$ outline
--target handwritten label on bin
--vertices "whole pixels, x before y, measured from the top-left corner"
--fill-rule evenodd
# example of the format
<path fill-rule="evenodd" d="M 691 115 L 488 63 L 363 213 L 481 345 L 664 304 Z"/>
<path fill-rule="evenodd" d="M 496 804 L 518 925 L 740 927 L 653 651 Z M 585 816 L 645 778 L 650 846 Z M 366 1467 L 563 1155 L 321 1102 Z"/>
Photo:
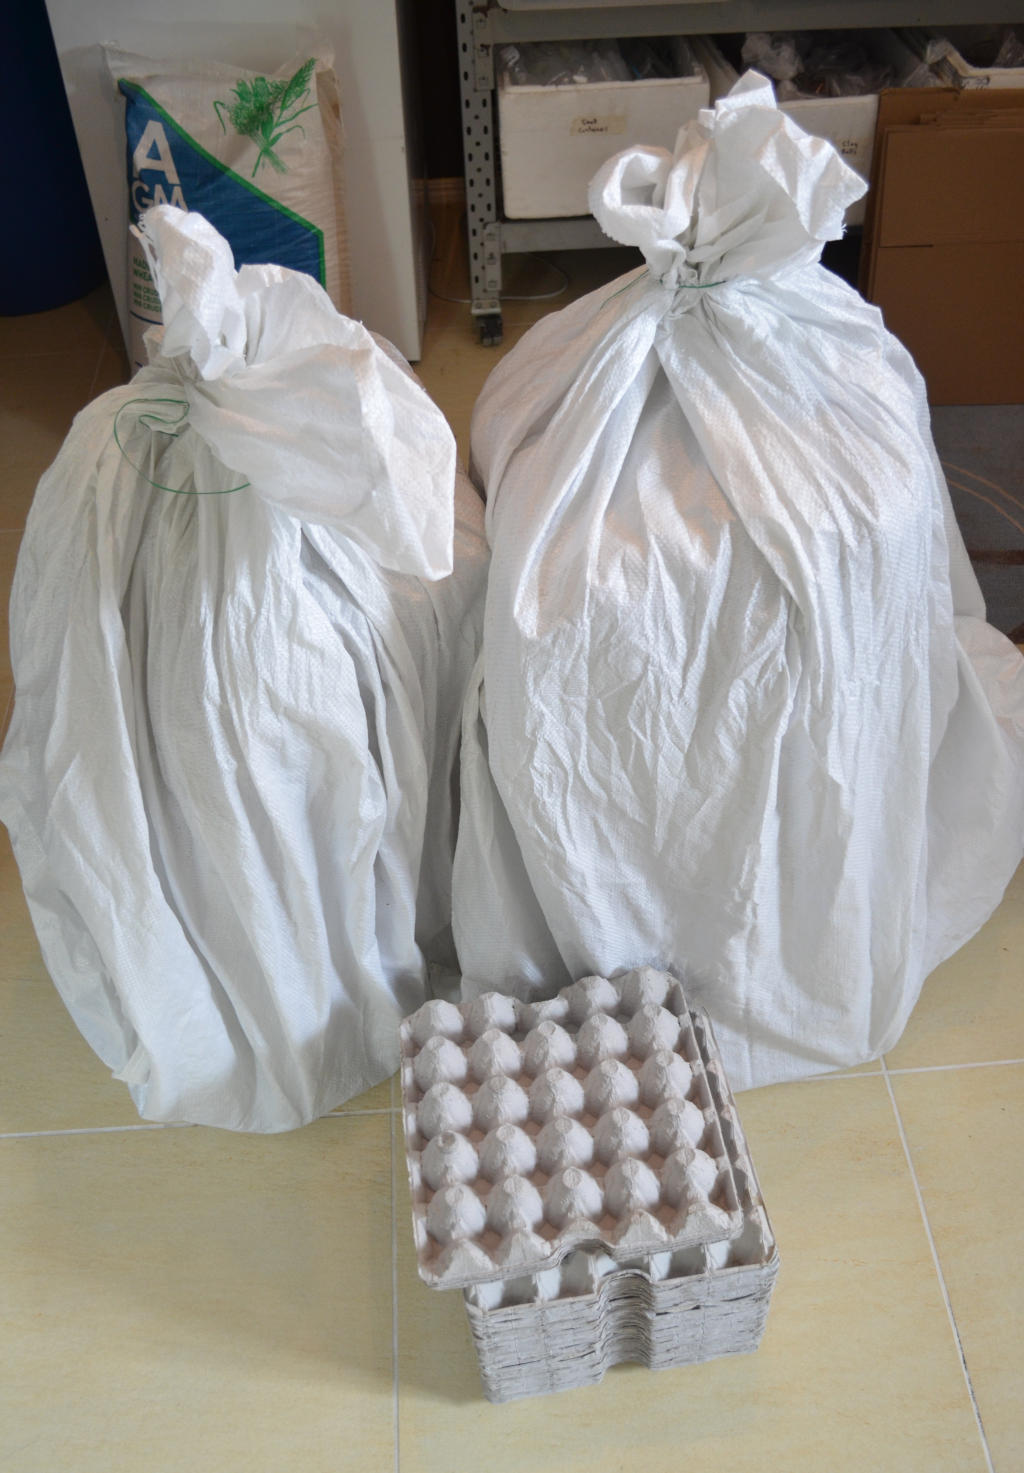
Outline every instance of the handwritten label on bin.
<path fill-rule="evenodd" d="M 571 135 L 590 134 L 621 134 L 625 132 L 627 119 L 625 114 L 608 114 L 606 115 L 592 115 L 577 117 L 572 120 L 570 131 Z"/>

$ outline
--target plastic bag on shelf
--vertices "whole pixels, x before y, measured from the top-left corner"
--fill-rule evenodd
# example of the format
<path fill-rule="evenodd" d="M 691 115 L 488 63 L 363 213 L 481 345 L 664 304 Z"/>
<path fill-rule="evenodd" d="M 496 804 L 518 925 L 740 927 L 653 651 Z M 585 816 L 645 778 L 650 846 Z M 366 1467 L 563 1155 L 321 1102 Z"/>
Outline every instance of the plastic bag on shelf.
<path fill-rule="evenodd" d="M 612 40 L 570 43 L 540 42 L 503 45 L 497 52 L 499 74 L 512 86 L 540 85 L 555 86 L 574 84 L 642 81 L 695 75 L 696 64 L 692 51 L 685 38 L 630 38 L 620 41 Z"/>
<path fill-rule="evenodd" d="M 466 703 L 453 919 L 467 996 L 494 987 L 524 998 L 550 996 L 568 981 L 648 965 L 680 975 L 690 997 L 711 1014 L 732 1085 L 741 1089 L 873 1059 L 897 1042 L 927 974 L 982 926 L 998 903 L 1024 849 L 1024 659 L 988 624 L 932 443 L 923 380 L 874 307 L 818 263 L 824 242 L 841 236 L 845 210 L 867 187 L 826 140 L 809 136 L 776 106 L 771 85 L 753 72 L 680 132 L 675 152 L 634 146 L 602 166 L 590 187 L 591 209 L 610 238 L 642 250 L 647 265 L 538 322 L 493 370 L 476 404 L 471 441 L 492 551 L 481 654 Z"/>
<path fill-rule="evenodd" d="M 870 45 L 853 32 L 747 33 L 741 50 L 742 66 L 756 69 L 776 82 L 776 96 L 779 103 L 814 97 L 832 98 L 871 95 L 885 87 L 939 85 L 927 67 L 910 58 L 903 69 L 875 57 Z"/>
<path fill-rule="evenodd" d="M 453 434 L 398 352 L 337 312 L 312 278 L 271 265 L 234 269 L 230 247 L 201 216 L 162 206 L 144 216 L 141 239 L 163 303 L 164 327 L 150 331 L 151 365 L 83 410 L 35 495 L 17 564 L 10 615 L 16 706 L 0 762 L 0 801 L 46 964 L 80 1030 L 148 1118 L 271 1132 L 303 1124 L 391 1074 L 398 1064 L 398 1018 L 425 1001 L 428 962 L 451 963 L 450 890 L 455 828 L 452 799 L 463 689 L 474 658 L 486 555 L 479 496 L 457 471 Z"/>
<path fill-rule="evenodd" d="M 743 42 L 741 54 L 742 66 L 757 70 L 776 82 L 791 82 L 802 69 L 802 61 L 795 36 L 787 33 L 753 32 L 747 34 Z"/>
<path fill-rule="evenodd" d="M 999 47 L 990 65 L 994 68 L 1002 68 L 1013 69 L 1024 68 L 1024 30 L 1008 26 L 1004 28 L 999 41 Z M 973 65 L 985 65 L 990 63 L 969 57 Z"/>
<path fill-rule="evenodd" d="M 692 55 L 685 43 L 656 38 L 628 38 L 619 42 L 620 51 L 632 79 L 644 81 L 694 75 L 695 67 Z"/>
<path fill-rule="evenodd" d="M 499 47 L 497 54 L 500 74 L 513 86 L 555 86 L 571 84 L 630 81 L 631 74 L 616 41 L 568 42 L 531 42 Z"/>
<path fill-rule="evenodd" d="M 931 41 L 928 55 L 932 61 L 949 54 L 950 45 L 955 48 L 969 65 L 995 69 L 1004 66 L 1024 66 L 1024 28 L 1006 25 L 956 25 Z"/>
<path fill-rule="evenodd" d="M 922 27 L 910 27 L 897 32 L 903 41 L 921 58 L 937 85 L 964 88 L 981 88 L 1010 82 L 1013 78 L 999 77 L 1002 69 L 1016 70 L 1024 68 L 1024 28 L 999 25 L 950 26 L 942 30 Z"/>
<path fill-rule="evenodd" d="M 915 32 L 911 33 L 922 47 L 925 60 L 930 64 L 938 63 L 955 51 L 971 66 L 980 69 L 1011 68 L 1024 67 L 1024 30 L 1013 26 L 993 25 L 973 25 L 960 27 L 951 27 L 940 33 Z"/>
<path fill-rule="evenodd" d="M 688 37 L 672 37 L 669 42 L 669 54 L 672 60 L 673 74 L 682 77 L 689 77 L 697 75 L 699 67 L 696 55 Z"/>

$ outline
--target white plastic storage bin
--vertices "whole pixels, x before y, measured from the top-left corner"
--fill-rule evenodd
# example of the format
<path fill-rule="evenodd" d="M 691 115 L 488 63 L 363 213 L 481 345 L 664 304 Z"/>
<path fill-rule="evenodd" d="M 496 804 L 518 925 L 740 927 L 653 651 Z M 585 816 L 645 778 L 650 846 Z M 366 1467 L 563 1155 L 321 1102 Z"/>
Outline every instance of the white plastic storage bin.
<path fill-rule="evenodd" d="M 709 81 L 702 67 L 694 76 L 613 83 L 587 83 L 552 86 L 532 85 L 512 86 L 503 78 L 498 87 L 499 133 L 505 215 L 513 220 L 588 215 L 587 187 L 593 175 L 606 159 L 637 142 L 673 149 L 679 128 L 709 102 Z"/>
<path fill-rule="evenodd" d="M 876 94 L 839 98 L 807 98 L 782 103 L 779 108 L 809 133 L 831 141 L 845 161 L 867 181 L 870 177 L 878 103 Z M 729 92 L 738 78 L 738 73 L 709 37 L 689 38 L 694 52 L 708 75 L 712 103 Z M 881 29 L 863 33 L 877 59 L 909 71 L 917 59 L 907 45 L 892 31 Z M 850 206 L 846 218 L 847 226 L 863 224 L 865 212 L 865 198 Z"/>

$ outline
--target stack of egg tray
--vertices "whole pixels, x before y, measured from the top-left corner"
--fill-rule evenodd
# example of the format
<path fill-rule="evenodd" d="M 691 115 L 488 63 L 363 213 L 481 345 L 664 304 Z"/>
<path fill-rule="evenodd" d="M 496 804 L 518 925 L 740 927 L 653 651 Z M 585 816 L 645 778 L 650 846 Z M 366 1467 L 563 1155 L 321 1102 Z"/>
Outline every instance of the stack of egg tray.
<path fill-rule="evenodd" d="M 611 1365 L 632 1360 L 658 1370 L 756 1349 L 762 1335 L 779 1262 L 772 1233 L 707 1015 L 689 1008 L 678 980 L 644 967 L 614 979 L 586 977 L 547 1001 L 529 1004 L 492 992 L 459 1006 L 435 999 L 402 1025 L 402 1086 L 415 1241 L 421 1277 L 433 1287 L 462 1288 L 487 1398 L 499 1402 L 598 1382 Z"/>

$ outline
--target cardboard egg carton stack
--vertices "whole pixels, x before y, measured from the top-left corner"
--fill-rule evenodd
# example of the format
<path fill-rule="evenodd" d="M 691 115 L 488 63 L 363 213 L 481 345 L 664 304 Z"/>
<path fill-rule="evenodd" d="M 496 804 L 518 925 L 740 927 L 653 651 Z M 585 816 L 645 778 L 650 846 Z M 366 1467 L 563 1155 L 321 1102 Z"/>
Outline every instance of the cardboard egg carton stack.
<path fill-rule="evenodd" d="M 678 980 L 645 967 L 612 980 L 588 977 L 533 1005 L 491 992 L 459 1006 L 435 999 L 405 1021 L 402 1028 L 402 1087 L 414 1233 L 420 1274 L 430 1286 L 462 1288 L 487 1396 L 498 1401 L 596 1382 L 610 1365 L 629 1359 L 660 1369 L 756 1348 L 762 1334 L 778 1260 L 770 1226 L 706 1015 L 689 1009 Z"/>

